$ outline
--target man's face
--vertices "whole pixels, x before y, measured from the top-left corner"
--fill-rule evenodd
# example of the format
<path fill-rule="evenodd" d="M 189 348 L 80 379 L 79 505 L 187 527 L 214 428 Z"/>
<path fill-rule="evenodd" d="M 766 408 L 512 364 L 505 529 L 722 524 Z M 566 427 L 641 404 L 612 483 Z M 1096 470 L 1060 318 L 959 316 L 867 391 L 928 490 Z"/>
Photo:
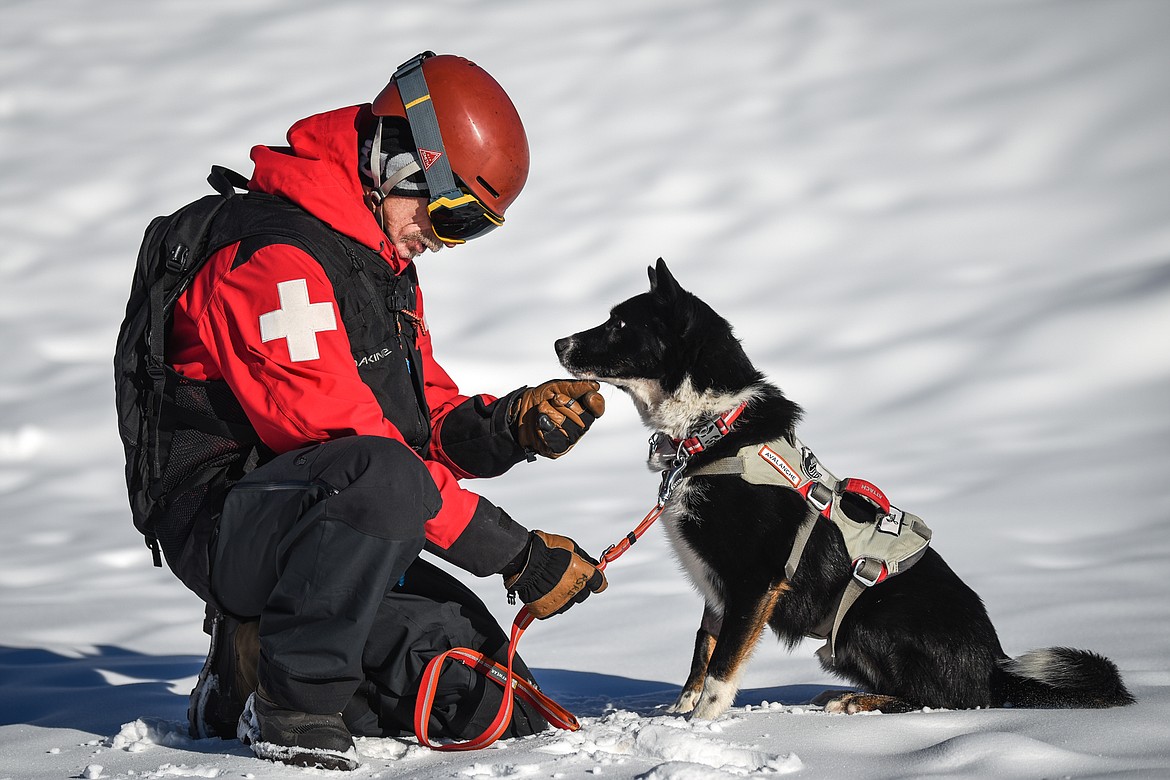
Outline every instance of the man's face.
<path fill-rule="evenodd" d="M 445 245 L 434 233 L 427 211 L 427 201 L 423 198 L 392 196 L 386 196 L 379 207 L 382 226 L 395 248 L 399 256 L 405 260 L 413 259 L 429 249 L 436 253 Z"/>

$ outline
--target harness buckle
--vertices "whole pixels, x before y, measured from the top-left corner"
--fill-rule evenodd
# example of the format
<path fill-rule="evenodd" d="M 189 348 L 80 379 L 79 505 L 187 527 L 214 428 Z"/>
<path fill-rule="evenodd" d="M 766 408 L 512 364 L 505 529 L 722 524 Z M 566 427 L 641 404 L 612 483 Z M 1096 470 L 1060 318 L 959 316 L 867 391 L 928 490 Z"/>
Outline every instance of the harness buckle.
<path fill-rule="evenodd" d="M 834 491 L 823 483 L 815 482 L 810 487 L 807 496 L 807 501 L 819 512 L 823 513 L 830 505 L 834 496 Z"/>
<path fill-rule="evenodd" d="M 881 582 L 887 577 L 888 573 L 885 564 L 878 560 L 864 557 L 854 561 L 852 576 L 861 584 L 868 588 Z"/>
<path fill-rule="evenodd" d="M 721 431 L 714 422 L 705 426 L 694 434 L 693 439 L 697 440 L 700 445 L 699 452 L 715 444 L 724 436 L 726 431 Z"/>

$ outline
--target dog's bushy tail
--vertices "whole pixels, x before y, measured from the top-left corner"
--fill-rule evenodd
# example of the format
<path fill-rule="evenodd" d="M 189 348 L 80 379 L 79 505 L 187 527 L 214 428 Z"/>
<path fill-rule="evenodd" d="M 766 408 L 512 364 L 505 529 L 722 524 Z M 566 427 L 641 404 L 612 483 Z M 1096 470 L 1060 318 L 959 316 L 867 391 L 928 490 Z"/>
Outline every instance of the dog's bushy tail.
<path fill-rule="evenodd" d="M 1005 703 L 1011 706 L 1029 708 L 1102 708 L 1127 705 L 1136 701 L 1123 683 L 1117 667 L 1111 660 L 1093 652 L 1064 647 L 1055 647 L 1029 651 L 1017 658 L 1005 658 L 1000 663 L 1000 669 L 1003 673 L 1003 688 Z"/>

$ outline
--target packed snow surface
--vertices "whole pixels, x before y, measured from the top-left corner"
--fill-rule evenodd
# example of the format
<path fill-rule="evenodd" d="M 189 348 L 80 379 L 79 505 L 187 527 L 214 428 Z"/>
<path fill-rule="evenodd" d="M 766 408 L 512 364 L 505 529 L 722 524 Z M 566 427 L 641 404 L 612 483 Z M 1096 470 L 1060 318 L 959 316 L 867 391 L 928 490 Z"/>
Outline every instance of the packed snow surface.
<path fill-rule="evenodd" d="M 0 778 L 261 778 L 324 774 L 258 761 L 240 743 L 186 737 L 186 699 L 206 649 L 199 604 L 165 570 L 155 570 L 128 517 L 112 403 L 110 360 L 138 243 L 149 220 L 203 194 L 211 163 L 250 172 L 249 147 L 277 143 L 298 117 L 372 99 L 398 64 L 424 48 L 474 58 L 507 87 L 526 123 L 533 155 L 529 185 L 499 232 L 419 261 L 438 357 L 465 391 L 501 393 L 559 375 L 553 340 L 601 321 L 613 303 L 646 288 L 645 267 L 663 255 L 679 279 L 731 320 L 754 361 L 808 411 L 800 435 L 835 473 L 864 476 L 932 526 L 935 547 L 983 597 L 1009 654 L 1058 644 L 1092 649 L 1115 660 L 1139 702 L 1113 711 L 934 711 L 895 715 L 828 715 L 808 701 L 838 684 L 815 664 L 812 641 L 788 653 L 770 637 L 760 642 L 733 710 L 713 723 L 665 715 L 686 673 L 702 603 L 681 575 L 658 528 L 609 569 L 610 589 L 567 615 L 531 627 L 520 649 L 548 692 L 580 716 L 584 728 L 511 741 L 478 753 L 435 754 L 410 739 L 359 740 L 359 777 L 700 779 L 784 775 L 812 778 L 1170 776 L 1170 488 L 1170 5 L 1160 0 L 759 1 L 427 2 L 17 0 L 0 7 L 0 597 Z M 569 534 L 594 553 L 622 537 L 652 505 L 657 478 L 643 467 L 646 434 L 623 395 L 607 389 L 608 412 L 569 458 L 522 467 L 477 488 L 527 526 Z M 512 616 L 498 578 L 466 578 L 506 626 Z"/>

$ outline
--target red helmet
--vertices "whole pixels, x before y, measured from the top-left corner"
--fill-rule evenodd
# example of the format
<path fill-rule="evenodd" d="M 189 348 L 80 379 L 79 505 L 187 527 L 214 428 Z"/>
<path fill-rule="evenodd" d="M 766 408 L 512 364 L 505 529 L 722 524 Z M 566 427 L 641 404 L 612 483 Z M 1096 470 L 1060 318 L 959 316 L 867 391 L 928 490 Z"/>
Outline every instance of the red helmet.
<path fill-rule="evenodd" d="M 422 68 L 451 169 L 462 185 L 491 210 L 501 216 L 522 190 L 529 171 L 529 151 L 525 132 L 519 116 L 508 95 L 489 74 L 473 62 L 455 55 L 437 55 L 424 58 Z M 372 102 L 373 115 L 407 117 L 396 80 L 392 80 Z"/>

